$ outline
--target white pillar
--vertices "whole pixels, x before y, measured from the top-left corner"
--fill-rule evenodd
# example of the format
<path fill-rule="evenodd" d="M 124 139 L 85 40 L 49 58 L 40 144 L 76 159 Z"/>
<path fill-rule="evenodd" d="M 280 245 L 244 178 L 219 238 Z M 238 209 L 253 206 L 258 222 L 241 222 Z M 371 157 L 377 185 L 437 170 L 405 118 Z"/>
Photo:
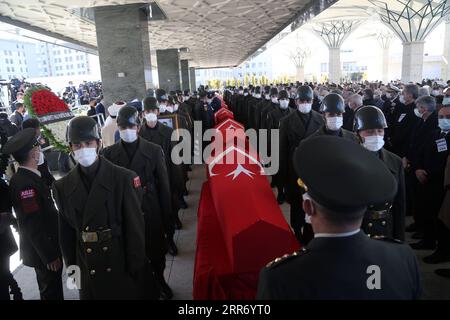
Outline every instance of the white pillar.
<path fill-rule="evenodd" d="M 341 73 L 340 52 L 340 48 L 329 48 L 329 82 L 336 83 L 340 83 Z"/>
<path fill-rule="evenodd" d="M 303 83 L 305 81 L 304 70 L 304 66 L 299 66 L 301 67 L 296 67 L 296 80 Z"/>
<path fill-rule="evenodd" d="M 410 82 L 421 82 L 423 78 L 423 65 L 424 45 L 424 41 L 415 41 L 411 42 L 404 42 L 403 45 L 402 70 L 401 79 L 403 83 Z"/>
<path fill-rule="evenodd" d="M 443 60 L 442 64 L 441 77 L 444 82 L 445 82 L 450 79 L 450 17 L 448 17 L 445 22 L 444 47 Z"/>
<path fill-rule="evenodd" d="M 381 68 L 382 74 L 382 79 L 383 83 L 387 83 L 390 81 L 389 76 L 389 47 L 385 47 L 383 48 L 382 49 L 382 64 Z"/>

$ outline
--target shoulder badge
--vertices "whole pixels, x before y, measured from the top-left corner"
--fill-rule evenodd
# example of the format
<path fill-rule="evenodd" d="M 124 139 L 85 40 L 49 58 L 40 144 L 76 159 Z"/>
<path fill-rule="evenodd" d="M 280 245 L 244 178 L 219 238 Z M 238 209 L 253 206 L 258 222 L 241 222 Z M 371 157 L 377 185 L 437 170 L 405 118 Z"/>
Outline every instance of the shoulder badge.
<path fill-rule="evenodd" d="M 307 253 L 310 252 L 305 248 L 303 248 L 291 254 L 285 254 L 284 256 L 276 258 L 276 259 L 270 262 L 266 265 L 266 268 L 272 268 L 277 266 L 281 264 L 286 261 L 290 260 L 296 257 L 302 256 Z"/>
<path fill-rule="evenodd" d="M 29 190 L 24 190 L 20 192 L 20 201 L 23 213 L 31 213 L 39 210 L 39 207 L 36 195 L 36 193 L 35 189 L 27 189 Z"/>
<path fill-rule="evenodd" d="M 134 187 L 137 188 L 141 187 L 141 182 L 139 176 L 138 176 L 134 178 L 133 181 Z"/>
<path fill-rule="evenodd" d="M 383 237 L 376 240 L 381 240 L 387 242 L 399 244 L 403 244 L 404 242 L 398 239 L 391 238 L 387 237 Z"/>

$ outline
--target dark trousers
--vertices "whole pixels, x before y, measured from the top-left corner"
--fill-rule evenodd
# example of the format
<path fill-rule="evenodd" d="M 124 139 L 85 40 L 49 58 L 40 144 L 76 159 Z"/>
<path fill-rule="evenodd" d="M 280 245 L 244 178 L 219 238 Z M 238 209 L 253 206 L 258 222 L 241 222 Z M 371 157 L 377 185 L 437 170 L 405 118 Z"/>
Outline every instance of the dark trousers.
<path fill-rule="evenodd" d="M 420 214 L 417 210 L 417 202 L 419 199 L 417 196 L 417 188 L 418 182 L 414 172 L 410 171 L 405 171 L 405 182 L 406 214 L 408 216 L 413 216 L 415 224 L 421 229 L 423 225 Z"/>
<path fill-rule="evenodd" d="M 40 267 L 35 269 L 41 300 L 64 300 L 63 292 L 62 279 L 62 269 L 56 272 L 52 272 L 45 267 Z"/>
<path fill-rule="evenodd" d="M 431 179 L 425 184 L 420 184 L 418 188 L 421 197 L 420 206 L 419 206 L 423 221 L 423 226 L 424 236 L 423 241 L 431 243 L 435 243 L 437 239 L 437 217 L 444 198 L 444 193 L 443 182 L 439 179 Z"/>
<path fill-rule="evenodd" d="M 305 213 L 302 206 L 302 200 L 301 194 L 297 197 L 291 195 L 289 200 L 290 206 L 290 223 L 296 237 L 299 242 L 303 245 L 307 245 L 312 239 L 314 235 L 311 225 L 305 222 Z"/>
<path fill-rule="evenodd" d="M 10 276 L 11 274 L 9 269 L 10 259 L 9 257 L 0 257 L 0 300 L 10 300 L 9 287 L 9 282 Z"/>
<path fill-rule="evenodd" d="M 437 248 L 438 250 L 446 253 L 446 254 L 450 254 L 450 229 L 439 219 L 438 219 L 436 224 L 437 234 L 437 239 L 438 243 L 437 244 Z"/>

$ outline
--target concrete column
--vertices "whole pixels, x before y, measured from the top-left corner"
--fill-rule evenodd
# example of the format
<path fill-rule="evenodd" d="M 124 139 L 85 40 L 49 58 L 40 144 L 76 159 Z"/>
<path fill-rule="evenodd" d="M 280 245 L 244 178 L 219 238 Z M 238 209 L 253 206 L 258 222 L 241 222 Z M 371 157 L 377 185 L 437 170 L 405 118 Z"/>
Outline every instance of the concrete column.
<path fill-rule="evenodd" d="M 189 70 L 190 85 L 190 89 L 192 92 L 196 90 L 197 89 L 196 82 L 196 76 L 195 69 L 194 67 L 190 67 Z"/>
<path fill-rule="evenodd" d="M 450 79 L 450 16 L 447 18 L 445 22 L 444 47 L 443 60 L 442 64 L 441 77 L 443 81 L 446 81 Z"/>
<path fill-rule="evenodd" d="M 181 74 L 181 90 L 183 90 L 188 89 L 190 85 L 189 76 L 189 64 L 188 60 L 180 60 Z"/>
<path fill-rule="evenodd" d="M 116 6 L 95 7 L 95 20 L 101 75 L 102 79 L 104 96 L 107 106 L 118 100 L 123 100 L 130 101 L 136 98 L 141 99 L 145 96 L 146 91 L 152 84 L 150 49 L 148 23 L 145 13 L 139 9 L 141 5 L 135 4 L 130 5 Z"/>
<path fill-rule="evenodd" d="M 413 42 L 404 42 L 403 45 L 402 70 L 401 79 L 403 83 L 410 82 L 422 82 L 423 67 L 424 41 L 415 41 Z"/>
<path fill-rule="evenodd" d="M 158 50 L 156 51 L 158 70 L 159 84 L 159 88 L 166 90 L 166 92 L 178 90 L 181 90 L 180 72 L 180 68 L 179 53 L 178 49 L 169 49 L 165 50 Z"/>
<path fill-rule="evenodd" d="M 382 64 L 381 68 L 382 78 L 383 83 L 387 83 L 390 81 L 389 76 L 389 47 L 384 47 L 386 48 L 382 48 Z"/>
<path fill-rule="evenodd" d="M 336 48 L 329 48 L 329 82 L 340 83 L 341 73 L 340 51 L 340 47 Z"/>

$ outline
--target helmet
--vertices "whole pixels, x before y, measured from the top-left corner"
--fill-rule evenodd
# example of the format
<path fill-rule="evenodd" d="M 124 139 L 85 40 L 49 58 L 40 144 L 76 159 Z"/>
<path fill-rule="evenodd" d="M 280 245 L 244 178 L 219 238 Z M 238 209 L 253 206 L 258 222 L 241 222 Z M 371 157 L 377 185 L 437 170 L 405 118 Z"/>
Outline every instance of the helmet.
<path fill-rule="evenodd" d="M 289 99 L 289 98 L 288 94 L 286 90 L 283 90 L 279 91 L 278 95 L 278 99 Z"/>
<path fill-rule="evenodd" d="M 98 125 L 96 121 L 90 117 L 86 116 L 80 116 L 72 119 L 68 124 L 67 139 L 69 143 L 78 143 L 95 139 L 97 140 L 101 139 L 100 132 Z"/>
<path fill-rule="evenodd" d="M 314 96 L 313 91 L 310 86 L 303 85 L 298 88 L 297 91 L 296 99 L 298 100 L 307 101 L 312 101 Z"/>
<path fill-rule="evenodd" d="M 331 93 L 327 95 L 323 99 L 320 110 L 321 112 L 338 113 L 344 113 L 345 111 L 345 105 L 344 100 L 341 95 L 335 93 Z"/>
<path fill-rule="evenodd" d="M 372 106 L 365 106 L 358 109 L 355 114 L 354 127 L 354 131 L 357 131 L 373 129 L 383 129 L 388 127 L 385 117 L 382 111 L 378 107 Z"/>
<path fill-rule="evenodd" d="M 120 127 L 127 127 L 138 126 L 140 123 L 138 112 L 134 107 L 128 106 L 126 106 L 121 108 L 118 114 L 117 119 L 117 126 Z"/>

